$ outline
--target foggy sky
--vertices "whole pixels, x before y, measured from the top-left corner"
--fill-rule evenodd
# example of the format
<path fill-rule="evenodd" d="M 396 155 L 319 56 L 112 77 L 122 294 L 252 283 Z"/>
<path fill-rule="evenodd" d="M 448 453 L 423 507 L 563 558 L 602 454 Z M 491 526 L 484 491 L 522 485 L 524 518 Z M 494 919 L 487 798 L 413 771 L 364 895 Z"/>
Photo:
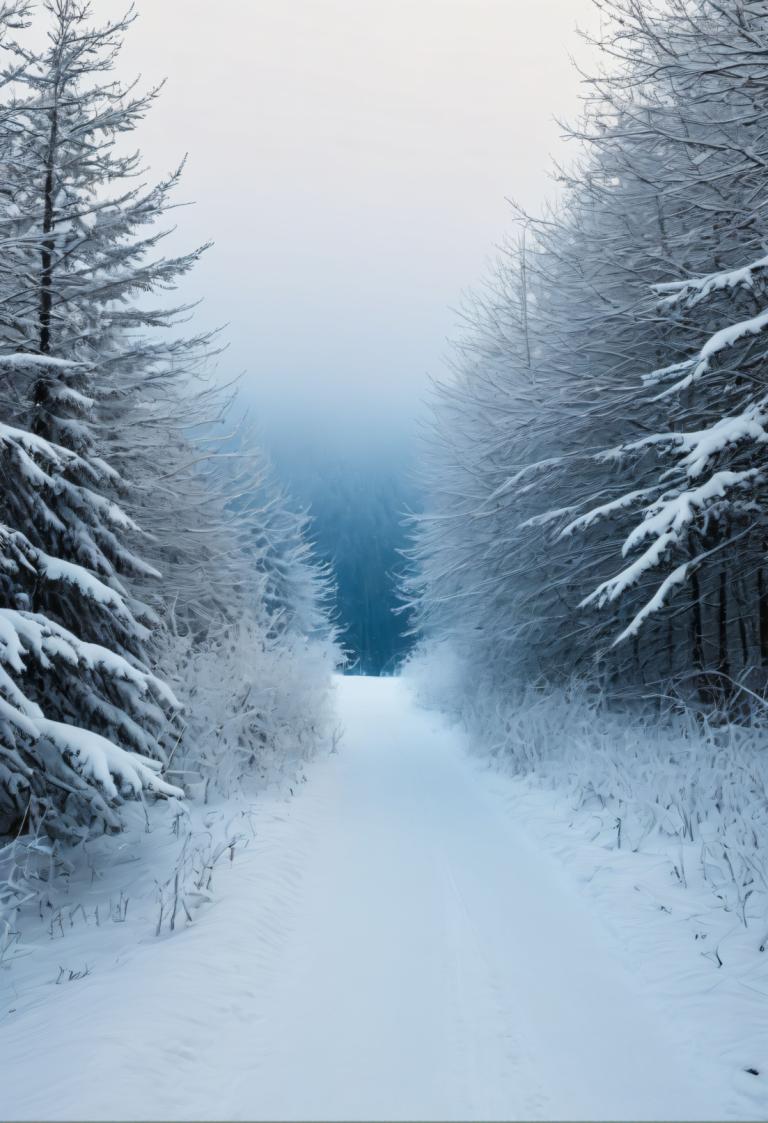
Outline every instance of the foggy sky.
<path fill-rule="evenodd" d="M 409 424 L 424 393 L 426 375 L 439 375 L 463 292 L 481 280 L 487 260 L 509 227 L 508 195 L 536 211 L 553 188 L 547 177 L 551 154 L 567 158 L 554 117 L 575 116 L 578 81 L 567 54 L 585 55 L 574 28 L 592 21 L 591 0 L 216 0 L 139 0 L 140 17 L 127 43 L 120 69 L 152 82 L 167 75 L 168 86 L 137 138 L 155 174 L 163 173 L 190 152 L 181 198 L 196 205 L 176 212 L 175 249 L 213 238 L 215 246 L 185 288 L 185 296 L 205 298 L 197 323 L 205 326 L 227 322 L 230 350 L 220 361 L 222 375 L 247 370 L 245 381 L 267 439 L 285 425 L 295 426 L 299 440 L 377 442 Z M 115 0 L 94 0 L 97 17 L 123 11 Z"/>

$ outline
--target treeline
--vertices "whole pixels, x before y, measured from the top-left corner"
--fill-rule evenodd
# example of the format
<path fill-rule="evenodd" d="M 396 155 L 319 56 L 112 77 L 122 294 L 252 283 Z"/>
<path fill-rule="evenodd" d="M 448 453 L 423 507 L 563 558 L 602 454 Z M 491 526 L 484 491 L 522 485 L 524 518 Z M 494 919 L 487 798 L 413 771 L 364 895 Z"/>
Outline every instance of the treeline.
<path fill-rule="evenodd" d="M 233 395 L 211 376 L 219 345 L 216 335 L 184 333 L 191 311 L 169 295 L 207 247 L 177 257 L 163 252 L 182 169 L 149 186 L 133 135 L 159 94 L 115 77 L 120 47 L 134 15 L 98 26 L 89 5 L 74 0 L 13 1 L 0 6 L 3 66 L 0 112 L 0 791 L 0 834 L 43 831 L 66 840 L 121 827 L 120 805 L 126 798 L 181 796 L 195 780 L 234 778 L 279 752 L 295 752 L 319 735 L 324 691 L 335 653 L 326 618 L 328 576 L 311 562 L 304 515 L 293 514 L 263 455 L 239 432 L 235 453 L 225 421 Z"/>
<path fill-rule="evenodd" d="M 334 570 L 334 616 L 339 626 L 339 639 L 348 657 L 348 669 L 354 673 L 374 675 L 395 673 L 413 645 L 404 618 L 399 612 L 399 576 L 404 567 L 402 553 L 408 545 L 405 514 L 418 508 L 418 496 L 410 478 L 414 470 L 400 447 L 369 453 L 343 447 L 328 455 L 293 441 L 290 446 L 274 450 L 281 477 L 290 481 L 292 494 L 307 504 L 312 513 L 316 555 Z"/>
<path fill-rule="evenodd" d="M 457 353 L 455 376 L 438 389 L 424 471 L 429 510 L 417 521 L 411 601 L 417 625 L 428 637 L 447 640 L 466 664 L 496 686 L 596 675 L 609 691 L 648 692 L 652 684 L 673 682 L 689 702 L 730 707 L 764 688 L 768 666 L 768 473 L 768 8 L 763 0 L 600 0 L 601 27 L 594 73 L 586 76 L 582 120 L 569 132 L 579 154 L 569 169 L 558 169 L 559 202 L 539 219 L 517 212 L 517 229 L 487 290 L 470 309 L 472 324 Z"/>

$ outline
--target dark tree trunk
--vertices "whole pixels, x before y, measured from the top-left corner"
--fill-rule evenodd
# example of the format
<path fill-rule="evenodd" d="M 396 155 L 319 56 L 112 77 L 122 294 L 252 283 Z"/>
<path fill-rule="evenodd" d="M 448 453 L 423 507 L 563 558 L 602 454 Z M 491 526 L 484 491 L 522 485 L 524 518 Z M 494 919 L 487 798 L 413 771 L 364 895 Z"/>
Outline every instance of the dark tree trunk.
<path fill-rule="evenodd" d="M 44 239 L 41 250 L 41 270 L 39 320 L 39 353 L 46 355 L 50 353 L 51 339 L 51 329 L 53 266 L 55 243 L 52 236 L 55 225 L 55 157 L 58 140 L 58 112 L 55 105 L 51 114 L 51 125 L 45 171 L 43 229 Z"/>
<path fill-rule="evenodd" d="M 722 675 L 730 677 L 730 663 L 728 645 L 728 612 L 727 589 L 727 574 L 724 567 L 720 569 L 719 580 L 718 625 L 718 669 Z"/>
<path fill-rule="evenodd" d="M 764 570 L 761 566 L 757 572 L 758 619 L 760 662 L 762 667 L 768 666 L 768 597 L 766 590 Z"/>
<path fill-rule="evenodd" d="M 694 668 L 699 671 L 703 671 L 704 664 L 703 651 L 703 630 L 700 583 L 698 573 L 695 569 L 691 576 L 692 627 L 692 659 Z"/>

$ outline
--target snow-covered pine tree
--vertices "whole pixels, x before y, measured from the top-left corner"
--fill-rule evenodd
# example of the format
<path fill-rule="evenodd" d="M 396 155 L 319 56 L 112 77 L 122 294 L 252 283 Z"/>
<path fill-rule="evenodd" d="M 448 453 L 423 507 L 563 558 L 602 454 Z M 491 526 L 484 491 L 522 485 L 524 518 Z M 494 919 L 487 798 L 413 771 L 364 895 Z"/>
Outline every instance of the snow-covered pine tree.
<path fill-rule="evenodd" d="M 698 5 L 672 3 L 662 18 L 650 18 L 643 4 L 621 5 L 622 32 L 644 48 L 633 53 L 632 130 L 649 148 L 663 146 L 666 155 L 653 182 L 679 233 L 670 264 L 683 279 L 655 285 L 659 300 L 647 301 L 640 316 L 660 338 L 656 359 L 645 371 L 637 363 L 633 385 L 644 428 L 600 455 L 604 479 L 621 474 L 632 486 L 618 489 L 614 502 L 586 512 L 565 530 L 594 525 L 601 534 L 605 518 L 621 514 L 620 552 L 632 560 L 600 582 L 583 603 L 614 606 L 614 628 L 622 638 L 675 633 L 688 658 L 676 661 L 681 672 L 692 671 L 701 686 L 715 671 L 721 688 L 705 687 L 705 697 L 718 699 L 734 676 L 748 675 L 764 686 L 768 632 L 764 571 L 766 540 L 762 514 L 764 361 L 766 219 L 762 169 L 768 156 L 768 132 L 764 123 L 768 97 L 768 75 L 759 60 L 759 49 L 768 47 L 768 16 L 763 5 L 746 2 L 733 8 L 704 0 Z M 638 103 L 637 83 L 657 91 L 652 104 Z M 630 605 L 629 618 L 615 608 Z"/>
<path fill-rule="evenodd" d="M 318 563 L 314 557 L 311 539 L 311 518 L 307 512 L 297 507 L 277 480 L 272 463 L 247 430 L 241 438 L 236 473 L 233 479 L 234 489 L 230 507 L 236 516 L 247 564 L 261 590 L 260 597 L 270 620 L 269 631 L 274 635 L 289 633 L 307 638 L 335 634 L 329 622 L 330 605 L 333 597 L 332 579 L 329 567 Z"/>
<path fill-rule="evenodd" d="M 175 388 L 205 352 L 207 339 L 166 340 L 147 336 L 147 329 L 170 326 L 181 309 L 159 310 L 145 305 L 146 295 L 168 287 L 198 259 L 200 250 L 183 257 L 165 258 L 156 253 L 165 231 L 155 225 L 167 210 L 179 172 L 152 188 L 137 184 L 141 156 L 124 152 L 125 141 L 154 101 L 156 89 L 143 96 L 117 82 L 112 73 L 124 35 L 134 15 L 93 28 L 90 5 L 68 0 L 46 0 L 43 7 L 50 21 L 49 46 L 40 57 L 17 42 L 10 45 L 12 57 L 23 69 L 16 88 L 15 136 L 3 163 L 12 233 L 20 247 L 12 266 L 15 284 L 4 306 L 3 327 L 8 348 L 63 360 L 55 378 L 33 375 L 26 385 L 17 377 L 15 420 L 51 440 L 78 451 L 96 451 L 113 469 L 113 486 L 134 514 L 143 515 L 141 496 L 154 496 L 153 479 L 161 473 L 170 430 L 179 424 L 168 416 L 182 396 Z M 33 528 L 44 546 L 90 568 L 108 583 L 119 582 L 120 574 L 141 580 L 157 575 L 125 537 L 136 529 L 124 523 L 122 536 L 105 527 L 69 528 L 63 533 L 50 525 Z M 82 633 L 96 637 L 107 627 L 122 647 L 141 655 L 146 637 L 75 606 Z M 154 616 L 134 597 L 130 608 L 137 619 L 151 628 Z"/>
<path fill-rule="evenodd" d="M 566 176 L 562 201 L 539 222 L 521 215 L 524 237 L 511 243 L 488 293 L 468 310 L 470 329 L 459 351 L 457 377 L 438 389 L 435 430 L 428 450 L 429 489 L 438 500 L 420 523 L 416 557 L 427 583 L 417 598 L 427 628 L 449 633 L 466 651 L 466 664 L 487 673 L 496 683 L 589 670 L 607 630 L 605 620 L 578 612 L 578 604 L 610 562 L 610 544 L 604 535 L 580 542 L 580 552 L 555 534 L 589 497 L 609 499 L 613 483 L 605 484 L 591 454 L 641 423 L 630 378 L 640 355 L 653 364 L 659 333 L 636 315 L 652 283 L 662 278 L 660 221 L 652 173 L 657 156 L 618 142 L 626 124 L 619 113 L 611 123 L 612 146 L 606 142 L 609 113 L 592 105 L 578 136 L 597 136 L 600 146 Z"/>
<path fill-rule="evenodd" d="M 6 188 L 0 215 L 7 251 L 1 266 L 0 353 L 4 413 L 14 440 L 6 442 L 4 515 L 13 535 L 22 525 L 27 570 L 8 563 L 7 606 L 19 606 L 56 632 L 61 658 L 44 651 L 34 666 L 15 659 L 8 666 L 23 678 L 29 705 L 81 736 L 112 738 L 113 778 L 140 751 L 144 786 L 168 794 L 172 789 L 156 775 L 165 755 L 161 741 L 177 708 L 173 695 L 148 670 L 157 662 L 190 709 L 180 755 L 211 759 L 211 744 L 221 773 L 222 753 L 237 749 L 238 764 L 271 750 L 282 756 L 308 751 L 322 734 L 329 675 L 337 655 L 322 603 L 328 575 L 312 566 L 306 542 L 306 516 L 292 513 L 258 453 L 229 449 L 212 424 L 227 415 L 232 393 L 218 385 L 209 368 L 216 345 L 211 334 L 177 337 L 173 327 L 188 317 L 189 307 L 157 307 L 152 296 L 172 288 L 203 250 L 165 258 L 159 246 L 179 173 L 149 189 L 140 183 L 140 156 L 124 151 L 158 91 L 139 94 L 113 77 L 123 36 L 135 16 L 94 28 L 90 4 L 48 0 L 42 5 L 50 23 L 49 45 L 42 54 L 18 42 L 6 42 L 14 94 L 0 150 Z M 33 768 L 35 804 L 27 822 L 72 835 L 99 822 L 115 828 L 120 818 L 88 807 L 110 769 L 103 768 L 84 798 L 64 812 L 47 758 Z M 77 645 L 94 659 L 93 673 L 71 656 Z M 21 805 L 16 802 L 6 816 L 10 824 Z"/>
<path fill-rule="evenodd" d="M 527 246 L 512 246 L 490 295 L 471 310 L 472 329 L 461 352 L 459 376 L 438 394 L 428 482 L 434 496 L 431 511 L 420 521 L 416 550 L 420 571 L 415 597 L 421 625 L 434 634 L 448 635 L 467 652 L 465 660 L 500 682 L 588 669 L 598 656 L 616 686 L 656 678 L 722 660 L 734 629 L 741 657 L 754 646 L 744 612 L 761 597 L 762 564 L 744 563 L 732 579 L 718 561 L 705 576 L 693 565 L 690 597 L 625 644 L 611 646 L 655 592 L 654 575 L 647 567 L 614 603 L 615 617 L 580 608 L 594 589 L 615 576 L 615 557 L 633 530 L 637 509 L 659 497 L 661 444 L 644 438 L 670 430 L 706 431 L 721 418 L 697 391 L 670 418 L 670 399 L 643 392 L 638 376 L 695 355 L 708 333 L 699 312 L 683 300 L 660 314 L 652 289 L 670 279 L 727 271 L 763 255 L 764 74 L 754 46 L 766 42 L 765 5 L 674 1 L 659 8 L 637 0 L 607 2 L 603 46 L 611 65 L 592 83 L 585 119 L 573 133 L 586 153 L 571 173 L 560 173 L 564 189 L 561 204 L 541 222 L 526 220 Z M 729 366 L 720 405 L 744 402 L 744 380 Z M 631 445 L 636 455 L 603 456 L 604 451 Z M 740 292 L 746 321 L 754 293 Z M 715 324 L 733 322 L 732 309 L 722 309 Z M 718 523 L 727 541 L 735 527 L 725 518 Z M 716 533 L 710 516 L 706 534 Z"/>
<path fill-rule="evenodd" d="M 163 796 L 182 796 L 182 792 L 162 779 L 157 737 L 165 724 L 164 707 L 176 708 L 174 696 L 163 683 L 143 668 L 100 645 L 85 642 L 44 615 L 27 610 L 32 590 L 49 580 L 50 558 L 42 557 L 21 534 L 0 526 L 0 833 L 6 834 L 26 829 L 73 841 L 97 829 L 118 830 L 121 825 L 119 806 L 126 798 L 138 798 L 145 792 Z M 107 737 L 82 723 L 84 715 L 112 735 Z M 45 459 L 41 445 L 35 446 L 37 459 Z M 18 447 L 26 445 L 25 435 L 19 438 Z"/>
<path fill-rule="evenodd" d="M 121 575 L 153 572 L 132 549 L 139 528 L 115 499 L 124 488 L 119 472 L 105 461 L 98 447 L 94 387 L 103 380 L 110 357 L 97 345 L 97 292 L 110 288 L 110 274 L 120 271 L 119 257 L 110 263 L 88 239 L 105 224 L 120 225 L 120 206 L 99 200 L 104 160 L 99 139 L 118 125 L 107 104 L 82 98 L 82 82 L 90 72 L 108 66 L 119 24 L 98 40 L 84 30 L 85 9 L 65 2 L 45 5 L 54 22 L 50 48 L 39 56 L 6 38 L 8 96 L 0 118 L 0 156 L 4 188 L 0 201 L 4 251 L 0 321 L 0 378 L 4 416 L 0 460 L 3 482 L 0 518 L 4 524 L 3 613 L 4 771 L 0 812 L 5 828 L 15 821 L 70 837 L 100 826 L 116 829 L 120 822 L 116 808 L 124 794 L 139 795 L 144 789 L 181 794 L 159 778 L 163 757 L 161 738 L 177 705 L 171 692 L 142 662 L 153 618 L 130 593 Z"/>
<path fill-rule="evenodd" d="M 44 241 L 38 258 L 36 246 L 25 269 L 30 291 L 15 293 L 16 306 L 41 309 L 14 344 L 78 362 L 77 373 L 92 400 L 100 453 L 129 485 L 123 502 L 150 537 L 141 552 L 164 573 L 162 593 L 153 583 L 154 569 L 126 555 L 120 561 L 144 596 L 162 610 L 169 604 L 203 619 L 224 615 L 235 598 L 244 543 L 231 526 L 232 493 L 239 494 L 242 483 L 216 463 L 235 454 L 212 429 L 230 410 L 232 393 L 210 375 L 216 344 L 212 333 L 178 337 L 173 328 L 191 309 L 186 306 L 158 307 L 153 298 L 174 287 L 207 247 L 170 259 L 159 254 L 180 170 L 150 189 L 135 183 L 141 167 L 138 153 L 124 154 L 125 138 L 133 132 L 151 106 L 158 90 L 142 95 L 123 87 L 112 75 L 122 40 L 135 15 L 98 27 L 91 27 L 91 6 L 71 0 L 45 0 L 53 25 L 50 48 L 40 62 L 19 46 L 14 50 L 28 68 L 21 86 L 28 96 L 19 100 L 24 132 L 19 144 L 25 170 L 16 177 L 20 230 L 31 216 L 34 230 L 42 225 Z M 286 505 L 276 495 L 251 512 L 250 535 L 262 535 L 257 566 L 277 585 L 288 580 L 291 567 L 280 541 L 291 536 Z M 31 387 L 36 429 L 65 444 L 87 437 L 87 430 L 52 405 L 57 389 L 37 380 Z M 264 492 L 268 473 L 262 465 L 249 465 L 245 490 Z M 28 167 L 39 168 L 30 185 Z M 71 388 L 66 391 L 66 404 L 71 407 Z M 285 612 L 289 593 L 279 607 Z"/>

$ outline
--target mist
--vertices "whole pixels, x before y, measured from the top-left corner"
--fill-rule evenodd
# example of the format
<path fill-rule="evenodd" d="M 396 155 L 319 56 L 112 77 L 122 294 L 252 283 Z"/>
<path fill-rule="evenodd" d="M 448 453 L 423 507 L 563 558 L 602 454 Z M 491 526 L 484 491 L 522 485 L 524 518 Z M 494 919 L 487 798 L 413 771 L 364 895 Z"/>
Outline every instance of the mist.
<path fill-rule="evenodd" d="M 554 188 L 546 172 L 551 156 L 567 160 L 556 115 L 575 116 L 580 78 L 566 56 L 587 50 L 575 30 L 594 21 L 592 0 L 418 0 L 288 0 L 279 4 L 220 0 L 214 20 L 204 0 L 168 0 L 142 9 L 120 62 L 127 76 L 141 72 L 148 83 L 171 76 L 143 129 L 141 145 L 154 175 L 168 171 L 169 152 L 188 159 L 181 195 L 193 205 L 179 214 L 180 234 L 170 236 L 169 250 L 215 240 L 181 295 L 192 301 L 205 297 L 193 316 L 198 327 L 223 327 L 228 350 L 219 358 L 219 378 L 241 377 L 241 401 L 298 501 L 319 509 L 322 494 L 315 484 L 332 467 L 335 479 L 364 478 L 366 495 L 381 488 L 409 503 L 416 501 L 410 480 L 416 437 L 430 378 L 443 378 L 466 292 L 480 285 L 511 224 L 509 198 L 537 213 Z M 319 543 L 339 537 L 339 525 L 316 526 Z M 348 495 L 336 505 L 342 521 L 353 517 Z M 123 10 L 118 0 L 101 0 L 100 15 Z M 385 597 L 378 609 L 388 615 L 394 603 Z"/>

